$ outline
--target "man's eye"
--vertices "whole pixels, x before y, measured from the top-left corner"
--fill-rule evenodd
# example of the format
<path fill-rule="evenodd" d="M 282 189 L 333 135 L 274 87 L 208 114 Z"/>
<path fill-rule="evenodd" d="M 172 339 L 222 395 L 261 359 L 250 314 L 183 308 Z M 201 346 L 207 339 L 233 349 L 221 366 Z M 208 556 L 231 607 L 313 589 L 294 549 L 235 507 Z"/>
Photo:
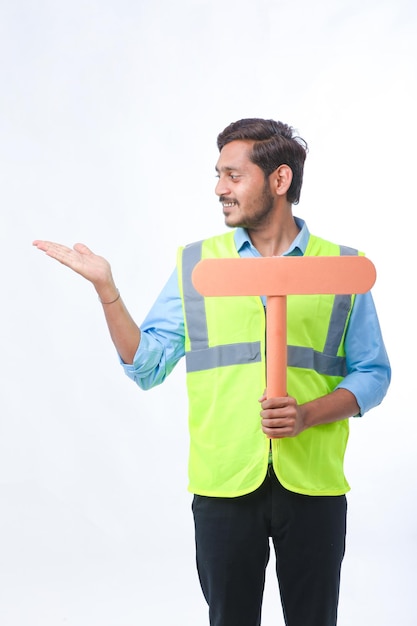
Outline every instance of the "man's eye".
<path fill-rule="evenodd" d="M 239 175 L 231 174 L 229 175 L 232 180 L 234 180 L 238 178 L 238 176 Z"/>

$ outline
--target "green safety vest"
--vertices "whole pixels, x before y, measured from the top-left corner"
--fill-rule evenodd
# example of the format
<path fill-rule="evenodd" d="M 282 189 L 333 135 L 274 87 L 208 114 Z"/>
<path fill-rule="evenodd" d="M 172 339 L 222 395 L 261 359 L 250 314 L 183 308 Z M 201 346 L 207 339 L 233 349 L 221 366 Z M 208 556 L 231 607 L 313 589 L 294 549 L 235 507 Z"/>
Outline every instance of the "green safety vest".
<path fill-rule="evenodd" d="M 196 263 L 205 258 L 239 257 L 234 241 L 234 230 L 224 234 L 180 248 L 177 259 L 179 283 L 185 322 L 185 348 L 189 413 L 190 446 L 189 463 L 189 490 L 195 494 L 219 497 L 234 497 L 250 493 L 261 485 L 266 475 L 271 449 L 274 470 L 283 486 L 292 491 L 309 495 L 341 495 L 350 489 L 344 475 L 343 462 L 349 431 L 348 419 L 313 427 L 292 438 L 268 439 L 261 429 L 259 400 L 265 389 L 265 309 L 259 296 L 203 297 L 193 288 L 191 276 Z M 287 297 L 287 392 L 301 404 L 330 393 L 347 374 L 344 347 L 344 338 L 354 299 L 354 295 L 304 295 Z M 345 248 L 311 235 L 304 255 L 315 256 L 337 256 L 341 254 L 358 254 L 356 250 Z"/>

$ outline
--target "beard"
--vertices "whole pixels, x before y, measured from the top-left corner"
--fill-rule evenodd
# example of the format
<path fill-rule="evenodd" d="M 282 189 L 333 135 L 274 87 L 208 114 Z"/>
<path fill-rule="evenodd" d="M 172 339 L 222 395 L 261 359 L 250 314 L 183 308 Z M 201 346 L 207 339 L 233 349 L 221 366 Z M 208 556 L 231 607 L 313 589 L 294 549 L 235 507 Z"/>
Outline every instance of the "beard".
<path fill-rule="evenodd" d="M 267 225 L 274 210 L 275 199 L 269 188 L 269 181 L 266 179 L 261 193 L 259 197 L 252 200 L 244 209 L 244 213 L 233 217 L 232 215 L 230 221 L 226 215 L 225 221 L 226 225 L 232 228 L 239 227 L 245 228 L 247 230 L 256 230 Z"/>

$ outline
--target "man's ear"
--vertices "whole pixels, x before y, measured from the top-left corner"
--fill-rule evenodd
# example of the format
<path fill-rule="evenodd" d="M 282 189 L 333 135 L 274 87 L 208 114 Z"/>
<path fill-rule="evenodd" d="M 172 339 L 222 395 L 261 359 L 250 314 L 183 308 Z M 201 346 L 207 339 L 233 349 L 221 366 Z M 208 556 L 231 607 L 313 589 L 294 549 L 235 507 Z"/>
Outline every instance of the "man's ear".
<path fill-rule="evenodd" d="M 291 168 L 288 165 L 284 164 L 280 166 L 272 173 L 270 178 L 274 193 L 277 195 L 282 196 L 287 193 L 292 181 L 293 175 Z"/>

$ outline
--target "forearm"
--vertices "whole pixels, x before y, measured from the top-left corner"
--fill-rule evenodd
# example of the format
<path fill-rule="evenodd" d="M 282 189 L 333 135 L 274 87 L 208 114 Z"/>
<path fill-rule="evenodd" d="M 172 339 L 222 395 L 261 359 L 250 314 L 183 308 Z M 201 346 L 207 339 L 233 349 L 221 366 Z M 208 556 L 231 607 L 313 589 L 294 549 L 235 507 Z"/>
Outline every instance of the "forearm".
<path fill-rule="evenodd" d="M 309 428 L 342 420 L 357 414 L 360 410 L 354 395 L 346 389 L 340 388 L 324 396 L 303 404 L 299 405 L 294 397 L 288 396 L 268 399 L 264 396 L 260 398 L 261 406 L 262 429 L 267 436 L 271 438 L 294 437 Z"/>
<path fill-rule="evenodd" d="M 313 426 L 330 423 L 351 417 L 359 413 L 360 409 L 353 393 L 346 389 L 340 388 L 327 395 L 298 406 L 302 416 L 302 422 L 305 428 L 309 428 Z"/>
<path fill-rule="evenodd" d="M 124 363 L 128 364 L 132 364 L 140 341 L 140 331 L 126 307 L 113 282 L 102 286 L 95 285 L 96 290 L 100 301 L 102 305 L 105 317 L 111 338 L 117 351 Z"/>

